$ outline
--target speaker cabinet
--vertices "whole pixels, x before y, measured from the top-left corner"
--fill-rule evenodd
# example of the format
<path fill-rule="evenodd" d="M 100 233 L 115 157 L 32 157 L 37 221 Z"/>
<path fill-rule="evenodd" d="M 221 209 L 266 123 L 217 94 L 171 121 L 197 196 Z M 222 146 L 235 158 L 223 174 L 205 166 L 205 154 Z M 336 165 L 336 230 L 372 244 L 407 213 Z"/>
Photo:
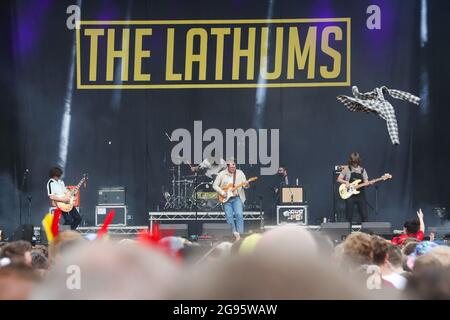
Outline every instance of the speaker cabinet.
<path fill-rule="evenodd" d="M 339 242 L 343 240 L 350 234 L 351 230 L 350 223 L 348 222 L 339 222 L 335 223 L 322 223 L 321 226 L 320 232 L 328 237 L 335 242 Z"/>
<path fill-rule="evenodd" d="M 232 236 L 232 232 L 231 227 L 229 224 L 225 223 L 203 223 L 202 230 L 202 234 L 204 235 L 213 236 L 218 239 L 219 239 Z"/>
<path fill-rule="evenodd" d="M 188 238 L 188 225 L 186 224 L 160 224 L 159 227 L 162 237 L 170 236 L 174 236 Z"/>
<path fill-rule="evenodd" d="M 384 235 L 391 235 L 392 233 L 392 227 L 390 222 L 363 222 L 361 226 L 361 231 L 364 232 L 371 234 Z"/>
<path fill-rule="evenodd" d="M 295 186 L 289 187 L 291 186 L 285 186 L 281 188 L 281 204 L 296 204 L 303 203 L 304 201 L 304 196 L 303 187 Z"/>
<path fill-rule="evenodd" d="M 11 241 L 15 241 L 24 240 L 30 242 L 34 242 L 33 238 L 34 232 L 34 230 L 33 225 L 29 224 L 23 224 L 16 228 L 16 229 L 13 233 L 9 239 Z"/>
<path fill-rule="evenodd" d="M 113 219 L 111 223 L 111 226 L 126 226 L 127 224 L 127 206 L 116 206 L 111 205 L 107 206 L 96 206 L 95 217 L 95 225 L 98 226 L 102 226 L 106 218 L 108 213 L 113 209 L 115 213 Z"/>

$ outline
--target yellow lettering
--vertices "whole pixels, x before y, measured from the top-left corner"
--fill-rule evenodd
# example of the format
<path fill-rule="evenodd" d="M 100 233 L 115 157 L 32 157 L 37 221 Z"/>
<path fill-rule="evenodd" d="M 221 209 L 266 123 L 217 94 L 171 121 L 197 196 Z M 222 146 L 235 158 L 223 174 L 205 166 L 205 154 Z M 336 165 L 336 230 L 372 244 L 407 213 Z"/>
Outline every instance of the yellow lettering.
<path fill-rule="evenodd" d="M 316 46 L 317 27 L 309 27 L 307 35 L 302 52 L 299 40 L 298 31 L 297 27 L 289 27 L 289 41 L 288 60 L 287 75 L 287 79 L 294 79 L 294 74 L 295 60 L 297 63 L 297 69 L 304 69 L 306 65 L 306 61 L 308 58 L 308 64 L 307 79 L 314 79 L 315 75 Z"/>
<path fill-rule="evenodd" d="M 338 42 L 342 40 L 342 31 L 340 27 L 334 26 L 329 26 L 324 29 L 322 34 L 321 45 L 322 51 L 328 55 L 333 58 L 333 66 L 331 71 L 327 70 L 327 66 L 320 66 L 320 72 L 321 76 L 328 79 L 332 78 L 336 78 L 340 74 L 341 68 L 341 54 L 337 51 L 329 46 L 329 36 L 331 33 L 335 34 L 335 38 Z"/>
<path fill-rule="evenodd" d="M 208 35 L 205 29 L 201 28 L 192 28 L 187 32 L 186 39 L 186 46 L 185 69 L 185 80 L 192 80 L 192 67 L 194 62 L 199 62 L 199 80 L 206 80 L 207 46 Z M 200 54 L 193 54 L 194 37 L 200 36 Z"/>
<path fill-rule="evenodd" d="M 224 43 L 224 39 L 225 35 L 229 35 L 232 29 L 228 28 L 212 28 L 211 30 L 211 34 L 216 36 L 217 40 L 216 51 L 216 63 L 215 76 L 215 80 L 222 80 L 223 78 L 223 63 Z"/>
<path fill-rule="evenodd" d="M 109 81 L 113 81 L 114 69 L 114 58 L 121 58 L 121 81 L 128 81 L 128 71 L 129 49 L 129 42 L 130 28 L 124 28 L 122 35 L 122 50 L 115 50 L 115 29 L 108 29 L 107 57 L 106 80 Z"/>
<path fill-rule="evenodd" d="M 276 27 L 275 62 L 274 72 L 268 72 L 267 67 L 268 69 L 268 27 L 263 27 L 261 37 L 261 56 L 260 60 L 261 62 L 260 71 L 261 75 L 264 79 L 271 80 L 277 79 L 281 76 L 282 63 L 283 41 L 283 31 L 284 33 L 283 27 Z"/>
<path fill-rule="evenodd" d="M 250 27 L 248 33 L 248 45 L 247 49 L 243 49 L 240 47 L 241 41 L 241 28 L 234 28 L 233 54 L 233 59 L 232 80 L 239 80 L 240 68 L 240 61 L 241 57 L 247 57 L 247 73 L 246 80 L 254 80 L 254 73 L 255 51 L 255 36 L 256 28 Z"/>
<path fill-rule="evenodd" d="M 167 33 L 167 46 L 166 67 L 166 80 L 172 80 L 178 81 L 182 79 L 182 75 L 178 73 L 174 73 L 173 69 L 174 59 L 174 28 L 168 28 Z"/>
<path fill-rule="evenodd" d="M 142 73 L 142 58 L 150 58 L 151 54 L 150 50 L 143 50 L 142 45 L 143 37 L 152 35 L 152 29 L 136 29 L 135 40 L 135 49 L 134 72 L 134 81 L 150 81 L 152 75 Z"/>
<path fill-rule="evenodd" d="M 90 37 L 90 55 L 89 76 L 89 81 L 96 81 L 97 79 L 97 66 L 98 44 L 98 37 L 104 35 L 104 30 L 102 29 L 85 29 L 85 35 Z"/>

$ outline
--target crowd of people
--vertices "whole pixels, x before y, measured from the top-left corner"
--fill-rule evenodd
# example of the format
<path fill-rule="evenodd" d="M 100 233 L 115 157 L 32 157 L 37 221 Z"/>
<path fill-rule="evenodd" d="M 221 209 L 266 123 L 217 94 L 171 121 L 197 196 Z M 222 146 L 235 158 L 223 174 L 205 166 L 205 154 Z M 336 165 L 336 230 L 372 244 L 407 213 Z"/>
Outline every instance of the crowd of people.
<path fill-rule="evenodd" d="M 343 299 L 450 299 L 450 248 L 442 241 L 427 237 L 422 212 L 418 211 L 418 218 L 405 223 L 404 233 L 392 239 L 388 239 L 362 232 L 353 232 L 339 243 L 335 243 L 324 234 L 293 225 L 281 226 L 265 232 L 250 234 L 233 243 L 225 241 L 206 248 L 176 236 L 165 237 L 156 241 L 150 238 L 115 240 L 106 236 L 100 239 L 90 240 L 75 231 L 61 231 L 48 246 L 40 245 L 33 246 L 26 240 L 0 244 L 0 299 Z"/>

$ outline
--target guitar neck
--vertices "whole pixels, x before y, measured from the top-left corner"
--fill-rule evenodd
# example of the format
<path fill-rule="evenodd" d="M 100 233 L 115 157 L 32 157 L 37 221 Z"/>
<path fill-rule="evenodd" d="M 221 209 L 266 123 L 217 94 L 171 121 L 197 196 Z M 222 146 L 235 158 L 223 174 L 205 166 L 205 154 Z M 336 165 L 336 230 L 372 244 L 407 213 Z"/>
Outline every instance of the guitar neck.
<path fill-rule="evenodd" d="M 255 177 L 251 178 L 244 182 L 238 184 L 233 187 L 232 186 L 232 190 L 235 190 L 243 186 L 248 183 L 250 183 L 257 180 L 257 179 L 258 178 Z"/>
<path fill-rule="evenodd" d="M 235 190 L 245 185 L 245 182 L 238 184 L 233 187 L 232 189 Z"/>
<path fill-rule="evenodd" d="M 71 191 L 71 195 L 73 196 L 80 188 L 83 183 L 84 183 L 85 179 L 83 178 Z"/>
<path fill-rule="evenodd" d="M 380 178 L 374 179 L 364 183 L 359 184 L 357 187 L 357 189 L 367 186 L 371 184 L 376 183 L 384 179 L 381 176 Z"/>

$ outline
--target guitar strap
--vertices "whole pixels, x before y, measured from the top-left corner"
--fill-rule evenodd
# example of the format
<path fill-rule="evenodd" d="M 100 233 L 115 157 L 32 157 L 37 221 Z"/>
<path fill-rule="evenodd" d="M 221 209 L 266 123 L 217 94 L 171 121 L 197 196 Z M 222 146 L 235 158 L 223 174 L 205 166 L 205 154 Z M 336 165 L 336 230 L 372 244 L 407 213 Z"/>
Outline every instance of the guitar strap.
<path fill-rule="evenodd" d="M 233 174 L 233 186 L 232 184 L 233 188 L 235 187 L 236 177 L 236 170 Z"/>

